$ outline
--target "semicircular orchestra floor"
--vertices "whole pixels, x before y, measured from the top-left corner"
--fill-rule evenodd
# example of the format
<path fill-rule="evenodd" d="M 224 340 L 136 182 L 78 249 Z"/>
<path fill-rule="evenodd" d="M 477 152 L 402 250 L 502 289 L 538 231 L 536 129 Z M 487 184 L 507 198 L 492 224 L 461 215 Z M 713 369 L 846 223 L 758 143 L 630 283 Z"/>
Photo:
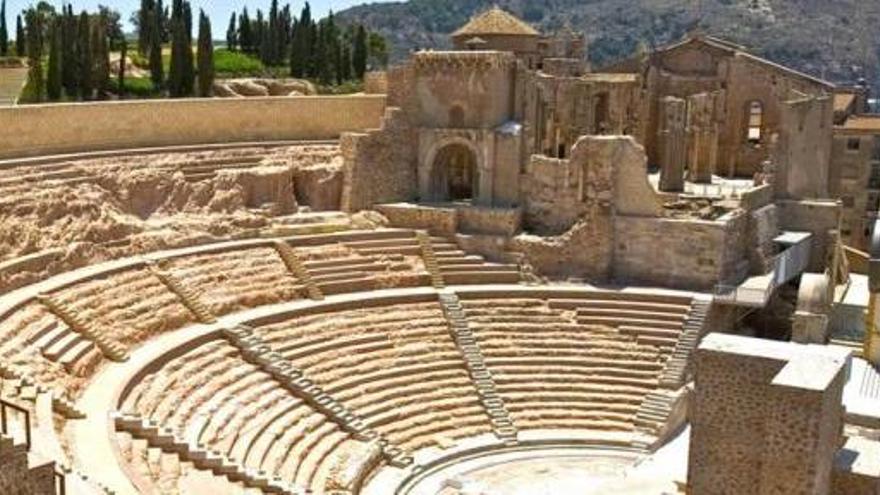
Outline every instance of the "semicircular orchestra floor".
<path fill-rule="evenodd" d="M 495 449 L 488 451 L 455 456 L 427 467 L 401 484 L 395 495 L 562 495 L 573 494 L 582 495 L 592 493 L 617 480 L 641 457 L 634 449 L 589 446 L 573 444 L 545 445 L 537 445 Z"/>

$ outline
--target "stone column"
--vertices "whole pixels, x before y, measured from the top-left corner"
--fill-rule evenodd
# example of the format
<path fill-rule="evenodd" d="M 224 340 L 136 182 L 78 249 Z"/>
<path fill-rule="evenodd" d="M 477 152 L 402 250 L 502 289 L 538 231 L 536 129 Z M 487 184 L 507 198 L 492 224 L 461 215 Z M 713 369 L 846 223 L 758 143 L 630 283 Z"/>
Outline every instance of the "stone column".
<path fill-rule="evenodd" d="M 685 100 L 673 97 L 665 97 L 660 102 L 660 128 L 658 132 L 659 164 L 661 168 L 660 175 L 659 190 L 666 192 L 680 192 L 684 190 L 684 167 L 687 160 L 686 135 L 685 124 L 687 109 Z"/>

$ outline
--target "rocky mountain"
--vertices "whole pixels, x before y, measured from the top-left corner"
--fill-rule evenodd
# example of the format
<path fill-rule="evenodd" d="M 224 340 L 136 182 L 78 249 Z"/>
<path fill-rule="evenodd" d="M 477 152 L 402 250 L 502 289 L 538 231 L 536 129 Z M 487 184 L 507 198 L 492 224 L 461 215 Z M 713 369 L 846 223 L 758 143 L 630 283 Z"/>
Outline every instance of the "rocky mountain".
<path fill-rule="evenodd" d="M 753 52 L 774 61 L 835 82 L 852 83 L 863 76 L 877 88 L 880 81 L 880 35 L 880 1 L 876 0 L 411 0 L 406 2 L 362 5 L 337 13 L 344 22 L 360 22 L 386 36 L 393 48 L 393 60 L 401 60 L 411 51 L 418 48 L 445 48 L 449 46 L 448 34 L 464 24 L 472 16 L 495 4 L 519 16 L 544 32 L 552 32 L 569 25 L 576 30 L 584 32 L 590 45 L 589 59 L 598 67 L 631 54 L 640 47 L 660 46 L 683 36 L 698 24 L 703 31 L 746 46 Z"/>

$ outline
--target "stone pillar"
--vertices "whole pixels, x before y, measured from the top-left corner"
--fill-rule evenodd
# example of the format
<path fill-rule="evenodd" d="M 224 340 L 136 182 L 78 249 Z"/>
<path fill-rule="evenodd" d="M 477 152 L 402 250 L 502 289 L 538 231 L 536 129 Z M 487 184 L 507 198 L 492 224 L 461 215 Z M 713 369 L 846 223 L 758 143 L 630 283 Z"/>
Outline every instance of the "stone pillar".
<path fill-rule="evenodd" d="M 692 495 L 830 495 L 832 464 L 842 438 L 843 413 L 842 396 L 849 365 L 849 352 L 843 348 L 778 342 L 724 334 L 709 334 L 699 347 L 694 361 L 696 387 L 689 415 L 691 430 L 688 475 L 688 493 Z"/>
<path fill-rule="evenodd" d="M 673 97 L 666 97 L 660 100 L 660 127 L 658 131 L 659 164 L 661 169 L 660 174 L 659 190 L 666 192 L 680 192 L 684 190 L 684 167 L 687 160 L 686 135 L 685 125 L 687 108 L 685 100 Z"/>
<path fill-rule="evenodd" d="M 688 180 L 697 183 L 711 183 L 712 175 L 714 171 L 717 152 L 718 140 L 717 125 L 714 120 L 715 93 L 701 93 L 687 98 L 687 117 L 688 169 Z"/>

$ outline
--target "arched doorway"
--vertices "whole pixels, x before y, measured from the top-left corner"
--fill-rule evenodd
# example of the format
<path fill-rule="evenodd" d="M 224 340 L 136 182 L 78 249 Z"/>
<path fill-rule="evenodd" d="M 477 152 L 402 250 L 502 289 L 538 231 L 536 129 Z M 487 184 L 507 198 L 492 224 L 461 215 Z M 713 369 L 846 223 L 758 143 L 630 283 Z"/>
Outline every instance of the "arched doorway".
<path fill-rule="evenodd" d="M 461 143 L 453 143 L 445 146 L 437 152 L 432 165 L 432 195 L 435 199 L 443 201 L 470 201 L 477 197 L 479 184 L 479 174 L 476 157 L 474 151 L 466 145 Z"/>

